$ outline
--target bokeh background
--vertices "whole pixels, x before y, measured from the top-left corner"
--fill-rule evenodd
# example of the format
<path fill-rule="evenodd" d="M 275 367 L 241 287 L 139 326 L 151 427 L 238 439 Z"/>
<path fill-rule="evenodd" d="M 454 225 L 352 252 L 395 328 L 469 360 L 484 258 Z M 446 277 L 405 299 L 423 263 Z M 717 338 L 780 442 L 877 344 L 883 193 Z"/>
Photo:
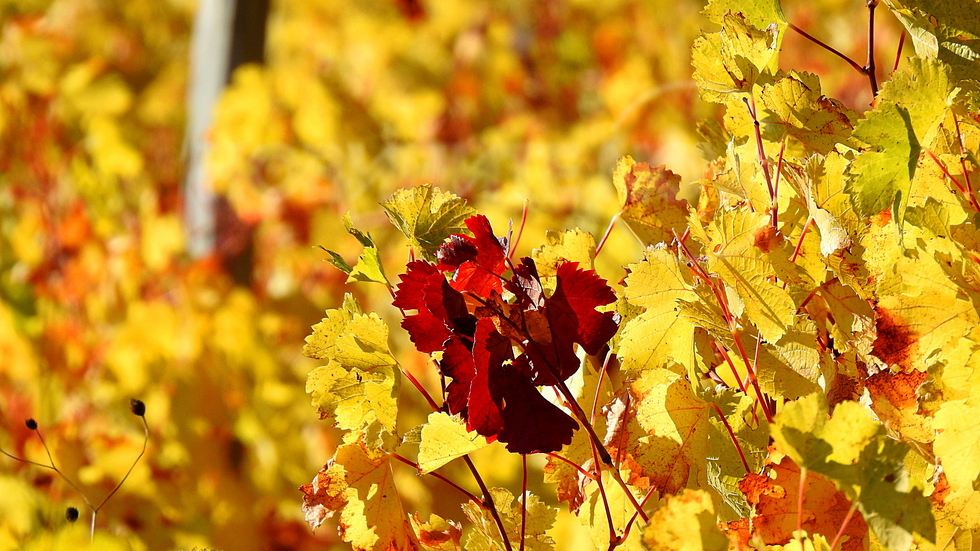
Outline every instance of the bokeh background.
<path fill-rule="evenodd" d="M 701 28 L 710 29 L 699 0 L 364 0 L 273 0 L 244 39 L 245 50 L 193 49 L 194 39 L 221 45 L 222 27 L 200 22 L 201 10 L 231 3 L 185 0 L 4 0 L 0 2 L 0 449 L 42 463 L 46 452 L 23 420 L 36 419 L 59 468 L 98 504 L 124 475 L 143 444 L 142 424 L 129 411 L 130 397 L 145 401 L 151 439 L 145 456 L 98 516 L 99 549 L 173 550 L 200 547 L 234 550 L 343 548 L 331 526 L 313 534 L 302 519 L 300 485 L 307 483 L 330 456 L 338 436 L 317 415 L 303 386 L 314 363 L 299 354 L 310 328 L 349 291 L 390 323 L 395 354 L 428 386 L 438 388 L 429 363 L 412 350 L 381 285 L 347 285 L 316 244 L 356 259 L 358 245 L 342 228 L 345 211 L 380 244 L 391 279 L 402 271 L 409 250 L 377 205 L 395 189 L 429 182 L 471 200 L 501 234 L 528 209 L 520 254 L 544 242 L 546 231 L 577 227 L 600 236 L 619 207 L 610 173 L 622 155 L 667 166 L 684 177 L 693 198 L 707 161 L 698 148 L 700 121 L 723 115 L 698 99 L 691 75 L 689 47 Z M 0 457 L 0 550 L 76 548 L 89 537 L 83 500 L 53 472 Z M 866 14 L 863 0 L 785 1 L 786 18 L 857 59 L 864 58 Z M 827 52 L 789 34 L 780 63 L 820 74 L 825 92 L 861 112 L 870 100 L 866 80 Z M 459 494 L 406 468 L 396 472 L 407 510 L 462 520 Z M 615 229 L 596 264 L 601 275 L 616 283 L 641 249 L 625 228 Z M 519 461 L 492 446 L 475 457 L 490 484 L 520 489 Z M 884 12 L 879 17 L 879 64 L 890 66 L 898 43 L 896 25 Z M 401 427 L 407 432 L 427 411 L 410 385 L 403 385 Z M 574 549 L 576 520 L 562 519 L 553 531 L 560 549 Z M 198 180 L 212 195 L 188 192 L 188 172 L 200 160 Z M 445 473 L 476 492 L 470 476 L 450 464 Z M 531 474 L 532 491 L 553 502 L 554 491 Z M 199 75 L 210 75 L 220 93 L 209 103 Z M 214 231 L 190 231 L 186 211 L 194 214 Z M 77 526 L 64 520 L 68 505 L 83 510 Z M 226 17 L 225 34 L 232 35 L 234 17 Z M 238 2 L 254 10 L 265 2 Z"/>

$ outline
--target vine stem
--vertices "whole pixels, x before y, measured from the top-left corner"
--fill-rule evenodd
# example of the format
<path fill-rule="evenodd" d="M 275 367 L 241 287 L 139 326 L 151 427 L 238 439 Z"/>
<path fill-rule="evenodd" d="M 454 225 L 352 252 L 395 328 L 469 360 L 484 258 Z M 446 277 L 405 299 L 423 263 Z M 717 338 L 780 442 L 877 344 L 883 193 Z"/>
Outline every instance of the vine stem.
<path fill-rule="evenodd" d="M 741 447 L 732 429 L 725 416 L 718 405 L 714 403 L 711 403 L 723 423 L 733 443 L 747 473 L 752 472 Z"/>
<path fill-rule="evenodd" d="M 803 509 L 805 486 L 808 470 L 804 467 L 800 467 L 800 473 L 799 486 L 797 500 L 797 529 L 796 533 L 798 541 L 800 541 L 800 547 L 803 548 L 802 540 Z"/>
<path fill-rule="evenodd" d="M 857 502 L 853 502 L 851 506 L 842 523 L 842 524 L 830 546 L 830 551 L 836 551 L 842 537 L 853 516 L 857 509 Z"/>
<path fill-rule="evenodd" d="M 428 474 L 440 480 L 449 485 L 461 493 L 469 499 L 478 505 L 482 505 L 482 501 L 473 494 L 446 477 L 434 471 L 425 474 Z M 421 470 L 420 466 L 416 463 L 394 452 L 389 452 L 389 456 L 416 469 L 417 471 Z"/>
<path fill-rule="evenodd" d="M 527 466 L 527 454 L 521 454 L 522 464 L 522 486 L 521 509 L 521 519 L 520 542 L 519 550 L 524 551 L 525 547 L 526 531 L 527 503 L 527 483 L 528 479 Z"/>
<path fill-rule="evenodd" d="M 482 503 L 483 506 L 489 510 L 500 533 L 507 551 L 513 551 L 507 532 L 489 490 L 469 456 L 465 455 L 463 458 L 481 489 L 485 497 Z"/>
<path fill-rule="evenodd" d="M 876 97 L 879 89 L 876 77 L 876 66 L 874 52 L 874 47 L 875 39 L 874 35 L 875 25 L 875 10 L 880 0 L 867 0 L 866 5 L 868 9 L 869 24 L 868 29 L 867 64 L 863 69 L 869 80 L 874 97 Z"/>
<path fill-rule="evenodd" d="M 865 73 L 865 69 L 845 54 L 841 52 L 804 31 L 792 23 L 788 23 L 788 27 L 819 46 L 839 57 L 849 64 L 855 70 L 863 74 Z"/>
<path fill-rule="evenodd" d="M 558 378 L 558 388 L 568 402 L 573 413 L 586 429 L 596 449 L 602 464 L 609 468 L 612 476 L 622 489 L 645 523 L 650 520 L 639 503 L 633 495 L 619 473 L 618 468 L 613 462 L 611 456 L 605 448 L 601 440 L 595 432 L 584 411 L 575 399 L 573 395 L 563 381 Z"/>
<path fill-rule="evenodd" d="M 577 470 L 581 474 L 592 480 L 596 479 L 595 475 L 587 471 L 579 465 L 569 459 L 557 454 L 553 452 L 548 452 L 544 454 L 549 457 L 555 458 L 564 462 L 568 464 Z"/>

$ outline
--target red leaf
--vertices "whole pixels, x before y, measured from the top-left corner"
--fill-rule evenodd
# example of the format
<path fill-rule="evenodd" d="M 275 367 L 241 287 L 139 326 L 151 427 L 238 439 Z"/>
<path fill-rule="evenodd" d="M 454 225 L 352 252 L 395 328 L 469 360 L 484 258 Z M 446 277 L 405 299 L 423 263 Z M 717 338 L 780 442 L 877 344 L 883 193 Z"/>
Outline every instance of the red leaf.
<path fill-rule="evenodd" d="M 544 300 L 543 311 L 550 325 L 551 342 L 530 342 L 525 348 L 531 362 L 534 383 L 540 385 L 554 385 L 559 380 L 565 380 L 578 370 L 580 362 L 575 353 L 574 344 L 579 343 L 588 354 L 597 354 L 617 330 L 616 314 L 612 312 L 597 312 L 595 308 L 614 302 L 616 298 L 614 293 L 604 280 L 596 275 L 593 270 L 580 270 L 577 263 L 569 262 L 559 265 L 557 271 L 557 286 L 554 294 Z"/>
<path fill-rule="evenodd" d="M 393 305 L 404 310 L 417 310 L 416 314 L 406 316 L 402 323 L 419 351 L 430 353 L 444 350 L 446 341 L 456 332 L 463 334 L 472 331 L 473 317 L 468 311 L 462 294 L 453 288 L 446 280 L 444 275 L 432 264 L 422 261 L 416 261 L 409 264 L 407 273 L 401 276 L 401 283 L 396 291 Z"/>
<path fill-rule="evenodd" d="M 501 275 L 506 269 L 505 261 L 506 249 L 498 238 L 494 236 L 491 226 L 487 218 L 482 215 L 476 215 L 464 221 L 474 237 L 454 233 L 448 242 L 441 245 L 437 256 L 440 261 L 439 269 L 445 271 L 456 270 L 452 279 L 452 287 L 460 291 L 465 290 L 486 298 L 491 290 L 501 291 L 503 282 Z"/>

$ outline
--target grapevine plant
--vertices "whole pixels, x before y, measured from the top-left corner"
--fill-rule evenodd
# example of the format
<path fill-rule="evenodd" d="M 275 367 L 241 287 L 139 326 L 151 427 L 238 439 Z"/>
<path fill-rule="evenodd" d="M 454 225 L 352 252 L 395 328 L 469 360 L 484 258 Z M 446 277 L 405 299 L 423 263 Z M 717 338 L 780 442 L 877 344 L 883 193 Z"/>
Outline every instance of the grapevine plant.
<path fill-rule="evenodd" d="M 710 160 L 696 203 L 680 198 L 681 179 L 665 168 L 623 157 L 612 179 L 622 205 L 609 228 L 619 219 L 647 249 L 616 286 L 592 270 L 603 245 L 579 229 L 554 234 L 529 256 L 518 258 L 513 231 L 502 236 L 463 199 L 428 185 L 398 191 L 381 205 L 409 242 L 412 258 L 395 282 L 387 278 L 376 243 L 346 219 L 345 227 L 365 248 L 353 265 L 331 251 L 328 260 L 355 281 L 386 285 L 414 347 L 429 355 L 444 384 L 432 395 L 388 350 L 388 327 L 376 313 L 365 313 L 352 295 L 314 327 L 304 354 L 324 363 L 310 373 L 306 387 L 320 413 L 345 431 L 344 442 L 310 484 L 303 486 L 305 515 L 312 528 L 338 512 L 341 535 L 356 549 L 458 549 L 462 524 L 433 515 L 426 522 L 404 510 L 391 474 L 392 462 L 404 462 L 465 494 L 466 549 L 551 549 L 555 544 L 546 533 L 556 511 L 523 487 L 516 498 L 511 489 L 488 488 L 468 454 L 491 444 L 523 456 L 545 453 L 544 480 L 556 486 L 557 498 L 588 527 L 599 549 L 867 549 L 970 549 L 980 528 L 980 384 L 980 233 L 977 229 L 980 204 L 973 186 L 980 160 L 980 8 L 975 2 L 886 1 L 881 4 L 903 24 L 914 51 L 898 58 L 890 74 L 875 65 L 873 50 L 876 0 L 868 1 L 870 58 L 861 66 L 786 20 L 777 1 L 734 2 L 710 1 L 704 14 L 721 29 L 703 33 L 693 46 L 694 79 L 703 99 L 724 106 L 724 119 L 701 126 Z M 867 81 L 871 108 L 861 115 L 822 93 L 818 75 L 779 68 L 779 51 L 786 32 L 797 32 L 846 59 Z M 396 429 L 400 377 L 408 379 L 433 409 L 426 423 L 401 436 Z M 465 462 L 480 489 L 478 496 L 437 471 L 454 459 Z"/>

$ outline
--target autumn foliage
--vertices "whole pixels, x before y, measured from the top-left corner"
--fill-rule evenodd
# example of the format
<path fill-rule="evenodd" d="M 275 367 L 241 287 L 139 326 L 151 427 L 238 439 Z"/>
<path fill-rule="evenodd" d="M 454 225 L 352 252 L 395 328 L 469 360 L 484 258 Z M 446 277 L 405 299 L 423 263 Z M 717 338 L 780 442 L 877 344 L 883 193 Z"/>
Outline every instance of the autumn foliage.
<path fill-rule="evenodd" d="M 215 108 L 207 168 L 219 228 L 210 255 L 192 259 L 182 217 L 188 45 L 195 7 L 187 2 L 8 1 L 0 9 L 0 450 L 0 549 L 461 549 L 510 551 L 560 549 L 973 551 L 980 526 L 977 370 L 980 365 L 980 182 L 980 8 L 971 0 L 620 2 L 281 1 L 273 5 L 266 64 L 238 68 Z"/>

